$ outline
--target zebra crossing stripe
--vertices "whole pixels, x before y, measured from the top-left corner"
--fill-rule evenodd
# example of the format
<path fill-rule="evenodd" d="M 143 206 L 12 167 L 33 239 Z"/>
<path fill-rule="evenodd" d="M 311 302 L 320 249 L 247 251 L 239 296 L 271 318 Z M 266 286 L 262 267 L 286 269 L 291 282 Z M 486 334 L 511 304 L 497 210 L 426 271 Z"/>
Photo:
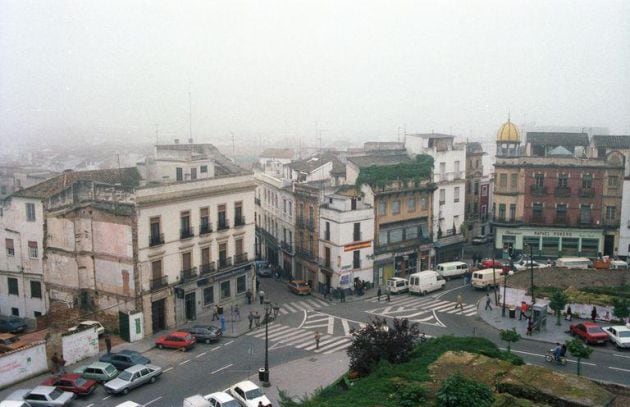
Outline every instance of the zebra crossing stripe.
<path fill-rule="evenodd" d="M 332 342 L 325 346 L 320 345 L 319 349 L 314 349 L 315 353 L 320 353 L 330 349 L 333 348 L 343 343 L 349 342 L 348 338 L 342 338 L 340 339 Z"/>
<path fill-rule="evenodd" d="M 309 342 L 314 347 L 315 347 L 315 343 L 314 338 L 310 338 L 309 340 L 299 344 L 294 347 L 299 348 L 304 348 L 304 347 L 309 345 Z M 334 338 L 327 335 L 321 337 L 320 340 L 320 346 L 325 343 L 331 342 L 330 341 Z"/>
<path fill-rule="evenodd" d="M 285 325 L 271 324 L 269 326 L 269 330 L 272 331 L 279 329 Z M 252 330 L 247 333 L 246 334 L 246 335 L 251 336 L 255 336 L 260 333 L 257 329 L 256 330 Z"/>
<path fill-rule="evenodd" d="M 278 341 L 278 342 L 288 344 L 290 345 L 294 343 L 298 343 L 308 336 L 311 336 L 312 333 L 309 331 L 299 331 L 295 333 L 294 333 L 279 340 Z"/>
<path fill-rule="evenodd" d="M 344 335 L 349 335 L 349 324 L 347 320 L 345 319 L 341 319 L 342 326 L 344 331 Z"/>
<path fill-rule="evenodd" d="M 430 312 L 430 310 L 423 310 L 421 311 L 407 315 L 405 315 L 405 318 L 411 318 L 420 315 Z"/>
<path fill-rule="evenodd" d="M 329 304 L 323 301 L 316 299 L 312 299 L 307 301 L 316 308 L 325 307 L 323 306 L 328 306 Z"/>
<path fill-rule="evenodd" d="M 287 304 L 283 304 L 282 307 L 288 309 L 290 313 L 291 312 L 296 312 L 300 310 L 298 309 L 294 309 L 292 305 L 289 303 L 285 303 Z"/>
<path fill-rule="evenodd" d="M 331 315 L 328 320 L 328 325 L 327 330 L 328 334 L 333 335 L 334 333 L 334 319 Z"/>
<path fill-rule="evenodd" d="M 268 333 L 269 337 L 270 339 L 278 334 L 281 334 L 287 331 L 289 331 L 296 328 L 286 327 L 281 328 L 283 329 L 277 329 Z M 264 328 L 259 332 L 258 332 L 254 335 L 253 336 L 257 338 L 261 338 L 265 337 L 266 333 Z"/>
<path fill-rule="evenodd" d="M 271 333 L 268 335 L 269 339 L 274 339 L 272 338 L 280 337 L 289 333 L 294 332 L 295 332 L 296 328 L 290 328 L 283 330 L 274 332 L 273 334 Z"/>
<path fill-rule="evenodd" d="M 352 343 L 351 341 L 346 342 L 348 343 L 343 344 L 340 346 L 333 349 L 328 350 L 322 353 L 323 354 L 325 355 L 339 351 L 345 350 L 345 349 L 349 347 Z"/>
<path fill-rule="evenodd" d="M 318 322 L 326 320 L 330 319 L 329 318 L 329 316 L 324 314 L 318 314 L 320 315 L 309 316 L 308 321 L 309 322 Z"/>
<path fill-rule="evenodd" d="M 282 308 L 282 309 L 279 310 L 279 313 L 283 315 L 285 315 L 289 314 L 289 312 Z"/>
<path fill-rule="evenodd" d="M 320 340 L 319 347 L 321 349 L 331 344 L 331 343 L 339 341 L 340 337 L 333 337 L 327 336 L 324 340 Z M 316 349 L 316 344 L 314 340 L 313 340 L 310 345 L 304 348 L 304 350 L 308 350 L 311 351 Z M 347 340 L 347 338 L 342 338 L 343 341 Z"/>
<path fill-rule="evenodd" d="M 308 338 L 304 337 L 297 340 L 298 341 L 291 342 L 291 345 L 297 348 L 301 348 L 311 343 L 313 343 L 314 339 L 312 333 L 313 332 L 309 332 Z"/>
<path fill-rule="evenodd" d="M 453 303 L 450 301 L 441 301 L 436 303 L 428 305 L 426 307 L 431 309 L 434 310 L 441 308 L 447 308 L 448 306 L 452 306 Z"/>
<path fill-rule="evenodd" d="M 431 308 L 432 310 L 446 312 L 451 309 L 455 307 L 457 304 L 453 302 L 446 302 L 448 303 L 437 306 Z"/>
<path fill-rule="evenodd" d="M 411 321 L 418 322 L 425 322 L 429 321 L 434 318 L 432 314 L 428 316 L 428 317 L 420 319 L 414 319 Z"/>

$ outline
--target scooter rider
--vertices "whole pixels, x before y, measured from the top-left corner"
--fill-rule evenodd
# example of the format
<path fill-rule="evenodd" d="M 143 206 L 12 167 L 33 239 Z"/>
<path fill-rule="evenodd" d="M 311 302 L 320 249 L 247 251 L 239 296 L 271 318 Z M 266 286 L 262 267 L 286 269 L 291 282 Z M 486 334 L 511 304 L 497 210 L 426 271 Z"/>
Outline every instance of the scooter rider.
<path fill-rule="evenodd" d="M 556 342 L 556 346 L 553 350 L 553 354 L 556 361 L 559 361 L 561 356 L 563 356 L 562 353 L 563 347 L 560 343 Z"/>

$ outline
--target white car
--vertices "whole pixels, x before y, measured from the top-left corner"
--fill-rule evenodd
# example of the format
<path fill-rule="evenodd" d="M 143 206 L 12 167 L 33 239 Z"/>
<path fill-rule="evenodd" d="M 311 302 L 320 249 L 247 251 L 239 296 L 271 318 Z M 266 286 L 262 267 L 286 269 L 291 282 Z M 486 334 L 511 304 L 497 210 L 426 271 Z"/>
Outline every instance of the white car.
<path fill-rule="evenodd" d="M 610 341 L 619 349 L 625 349 L 630 348 L 630 330 L 627 326 L 621 325 L 617 325 L 603 328 L 608 335 Z"/>
<path fill-rule="evenodd" d="M 96 321 L 88 320 L 84 321 L 79 322 L 79 324 L 68 329 L 69 332 L 73 332 L 75 331 L 87 329 L 87 328 L 92 327 L 96 328 L 97 335 L 100 336 L 104 334 L 105 333 L 105 329 L 100 322 Z"/>
<path fill-rule="evenodd" d="M 53 386 L 38 386 L 24 394 L 23 399 L 31 406 L 44 406 L 48 407 L 59 406 L 68 406 L 76 396 L 74 393 L 63 391 Z"/>
<path fill-rule="evenodd" d="M 205 395 L 204 398 L 209 402 L 212 407 L 241 407 L 240 403 L 236 400 L 229 394 L 225 392 L 216 392 L 211 394 Z"/>
<path fill-rule="evenodd" d="M 143 407 L 143 405 L 136 403 L 132 401 L 126 401 L 124 402 L 119 404 L 115 407 Z"/>
<path fill-rule="evenodd" d="M 484 244 L 491 241 L 490 236 L 486 235 L 477 235 L 479 236 L 475 236 L 472 240 L 472 244 L 475 245 L 480 244 Z"/>
<path fill-rule="evenodd" d="M 232 386 L 228 389 L 229 393 L 244 407 L 258 407 L 261 402 L 263 406 L 272 405 L 268 398 L 264 395 L 263 390 L 251 381 L 246 380 L 238 383 Z"/>
<path fill-rule="evenodd" d="M 537 269 L 541 269 L 550 267 L 550 265 L 545 263 L 539 263 L 533 260 L 521 260 L 520 262 L 514 263 L 514 267 L 516 271 L 526 271 L 531 269 L 529 268 Z"/>

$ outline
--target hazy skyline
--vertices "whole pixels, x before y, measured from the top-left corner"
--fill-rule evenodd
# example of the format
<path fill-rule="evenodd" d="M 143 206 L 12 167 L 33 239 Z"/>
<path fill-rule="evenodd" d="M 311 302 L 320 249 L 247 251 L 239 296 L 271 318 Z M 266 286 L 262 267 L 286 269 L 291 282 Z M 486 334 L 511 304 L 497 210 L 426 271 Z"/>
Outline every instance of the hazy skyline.
<path fill-rule="evenodd" d="M 225 144 L 234 133 L 238 144 L 302 138 L 302 143 L 314 145 L 317 126 L 325 140 L 395 139 L 400 126 L 411 132 L 445 132 L 475 139 L 491 137 L 510 112 L 514 123 L 547 126 L 607 127 L 612 134 L 630 134 L 630 1 L 542 1 L 403 1 L 211 1 L 0 1 L 0 142 L 34 143 L 69 136 L 88 141 L 107 139 L 154 142 L 157 125 L 161 143 L 189 137 L 189 90 L 192 102 L 192 131 L 195 141 Z"/>

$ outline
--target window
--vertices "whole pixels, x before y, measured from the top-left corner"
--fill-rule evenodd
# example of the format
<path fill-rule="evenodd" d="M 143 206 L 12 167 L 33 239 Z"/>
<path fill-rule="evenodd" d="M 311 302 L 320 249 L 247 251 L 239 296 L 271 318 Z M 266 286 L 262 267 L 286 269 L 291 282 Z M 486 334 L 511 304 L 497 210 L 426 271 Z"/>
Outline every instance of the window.
<path fill-rule="evenodd" d="M 413 226 L 411 227 L 406 227 L 405 230 L 405 240 L 409 240 L 416 239 L 418 236 L 418 228 L 417 226 Z"/>
<path fill-rule="evenodd" d="M 513 191 L 517 190 L 518 174 L 513 173 L 515 174 L 510 174 L 510 190 Z"/>
<path fill-rule="evenodd" d="M 331 238 L 330 233 L 330 222 L 326 221 L 325 224 L 325 231 L 324 240 L 326 240 L 330 241 Z"/>
<path fill-rule="evenodd" d="M 506 189 L 507 187 L 507 174 L 500 174 L 499 177 L 499 185 L 500 189 Z"/>
<path fill-rule="evenodd" d="M 206 165 L 202 165 L 200 168 L 200 173 L 207 173 L 208 171 L 208 166 Z"/>
<path fill-rule="evenodd" d="M 32 222 L 36 221 L 35 206 L 35 204 L 33 203 L 27 203 L 25 204 L 26 210 L 26 215 L 27 221 Z"/>
<path fill-rule="evenodd" d="M 542 203 L 534 203 L 532 207 L 532 215 L 534 219 L 538 219 L 542 218 L 543 207 Z"/>
<path fill-rule="evenodd" d="M 241 294 L 245 292 L 246 290 L 246 276 L 241 276 L 236 279 L 237 290 L 237 294 Z"/>
<path fill-rule="evenodd" d="M 606 206 L 606 221 L 613 221 L 615 220 L 615 216 L 616 208 L 615 206 Z"/>
<path fill-rule="evenodd" d="M 14 243 L 13 239 L 11 239 L 7 238 L 6 240 L 5 238 L 5 247 L 6 245 L 7 256 L 15 256 Z"/>
<path fill-rule="evenodd" d="M 469 181 L 467 183 L 467 193 L 472 193 L 472 183 L 473 182 Z"/>
<path fill-rule="evenodd" d="M 38 256 L 38 246 L 36 241 L 28 241 L 29 255 L 30 258 L 37 258 Z"/>
<path fill-rule="evenodd" d="M 387 213 L 387 206 L 385 201 L 379 201 L 378 206 L 378 214 L 381 215 L 386 215 Z"/>
<path fill-rule="evenodd" d="M 182 253 L 181 259 L 182 263 L 182 271 L 185 273 L 190 273 L 192 269 L 192 252 L 185 252 L 187 253 Z"/>
<path fill-rule="evenodd" d="M 41 287 L 41 283 L 38 281 L 30 281 L 30 286 L 31 298 L 42 298 Z"/>
<path fill-rule="evenodd" d="M 218 222 L 218 229 L 221 230 L 226 229 L 228 228 L 226 214 L 226 206 L 227 205 L 223 204 L 222 205 L 218 205 L 218 218 L 217 216 Z"/>
<path fill-rule="evenodd" d="M 477 196 L 479 192 L 479 183 L 480 182 L 476 181 L 474 183 L 474 195 Z"/>
<path fill-rule="evenodd" d="M 209 212 L 209 208 L 205 207 L 200 209 L 200 234 L 205 234 L 210 232 Z"/>
<path fill-rule="evenodd" d="M 353 269 L 358 269 L 361 267 L 360 256 L 360 250 L 356 250 L 354 251 L 353 252 Z"/>
<path fill-rule="evenodd" d="M 403 229 L 394 229 L 389 231 L 389 241 L 390 243 L 394 243 L 401 242 L 403 239 Z"/>
<path fill-rule="evenodd" d="M 456 203 L 460 201 L 460 187 L 455 187 L 454 190 L 454 202 Z"/>
<path fill-rule="evenodd" d="M 289 201 L 288 204 L 289 205 L 288 207 L 289 211 L 288 209 L 289 216 L 292 216 L 292 201 Z"/>
<path fill-rule="evenodd" d="M 510 221 L 514 221 L 516 217 L 516 204 L 510 204 Z"/>
<path fill-rule="evenodd" d="M 598 252 L 600 251 L 599 248 L 599 240 L 597 239 L 582 239 L 581 250 L 581 255 L 587 257 L 596 257 Z"/>
<path fill-rule="evenodd" d="M 206 306 L 214 303 L 214 286 L 211 286 L 204 288 L 203 293 L 204 302 L 204 306 Z"/>
<path fill-rule="evenodd" d="M 400 200 L 396 200 L 392 201 L 392 214 L 395 215 L 400 213 Z"/>
<path fill-rule="evenodd" d="M 440 189 L 439 192 L 439 203 L 440 205 L 444 205 L 446 200 L 445 195 L 445 189 Z"/>
<path fill-rule="evenodd" d="M 454 164 L 455 178 L 459 178 L 460 176 L 460 161 L 455 161 Z"/>
<path fill-rule="evenodd" d="M 616 176 L 609 176 L 608 179 L 608 187 L 611 188 L 617 188 L 618 186 L 618 177 Z"/>
<path fill-rule="evenodd" d="M 156 245 L 161 243 L 162 242 L 160 228 L 160 217 L 154 217 L 150 218 L 150 245 Z"/>
<path fill-rule="evenodd" d="M 151 263 L 152 273 L 152 278 L 153 280 L 160 279 L 162 276 L 162 261 L 160 260 L 156 260 L 158 261 L 154 261 Z"/>
<path fill-rule="evenodd" d="M 19 309 L 14 307 L 12 307 L 11 310 L 11 315 L 14 316 L 19 316 Z"/>
<path fill-rule="evenodd" d="M 287 200 L 285 199 L 283 199 L 283 213 L 286 214 L 287 212 Z"/>
<path fill-rule="evenodd" d="M 176 180 L 179 181 L 183 181 L 183 169 L 178 167 L 177 169 L 176 167 Z"/>
<path fill-rule="evenodd" d="M 557 220 L 560 221 L 565 221 L 566 219 L 567 209 L 567 205 L 565 204 L 558 204 L 556 207 L 556 212 Z"/>
<path fill-rule="evenodd" d="M 208 247 L 203 247 L 201 250 L 201 265 L 208 265 L 210 262 L 210 248 Z"/>
<path fill-rule="evenodd" d="M 486 196 L 488 195 L 488 187 L 487 185 L 483 185 L 481 188 L 481 196 L 485 197 Z"/>
<path fill-rule="evenodd" d="M 425 194 L 420 199 L 420 204 L 421 210 L 427 210 L 428 208 L 428 199 Z"/>
<path fill-rule="evenodd" d="M 356 241 L 360 241 L 361 239 L 361 224 L 359 223 L 354 223 L 353 228 L 353 240 Z"/>
<path fill-rule="evenodd" d="M 37 318 L 42 316 L 42 313 L 38 311 L 34 311 L 34 317 Z"/>
<path fill-rule="evenodd" d="M 243 246 L 243 239 L 241 238 L 239 239 L 235 239 L 235 255 L 240 256 L 244 255 Z"/>
<path fill-rule="evenodd" d="M 590 205 L 586 204 L 582 204 L 581 206 L 580 204 L 580 223 L 585 224 L 590 224 L 591 222 L 591 209 Z"/>
<path fill-rule="evenodd" d="M 192 236 L 192 230 L 190 224 L 190 213 L 189 211 L 185 211 L 180 213 L 180 224 L 181 238 L 187 238 Z"/>
<path fill-rule="evenodd" d="M 8 277 L 7 279 L 8 287 L 8 291 L 9 295 L 19 295 L 18 284 L 18 280 L 15 278 Z"/>
<path fill-rule="evenodd" d="M 221 283 L 220 288 L 221 286 L 221 299 L 226 299 L 231 297 L 230 281 L 229 280 Z"/>
<path fill-rule="evenodd" d="M 416 209 L 416 202 L 415 198 L 409 198 L 407 201 L 407 206 L 408 212 L 414 212 Z"/>
<path fill-rule="evenodd" d="M 592 174 L 584 174 L 582 178 L 582 188 L 587 190 L 592 188 L 592 178 L 593 180 Z"/>
<path fill-rule="evenodd" d="M 499 219 L 504 220 L 506 215 L 506 205 L 504 204 L 499 204 Z"/>
<path fill-rule="evenodd" d="M 544 174 L 540 173 L 536 173 L 538 174 L 535 174 L 535 180 L 534 185 L 539 188 L 542 188 L 544 185 Z"/>
<path fill-rule="evenodd" d="M 445 162 L 441 162 L 440 165 L 440 177 L 442 181 L 445 178 L 446 174 L 446 164 Z"/>
<path fill-rule="evenodd" d="M 543 255 L 548 256 L 557 256 L 559 249 L 559 243 L 560 239 L 556 237 L 543 237 L 542 242 L 542 251 Z"/>
<path fill-rule="evenodd" d="M 380 230 L 379 233 L 378 237 L 378 241 L 380 245 L 386 245 L 388 242 L 388 235 L 387 231 Z"/>
<path fill-rule="evenodd" d="M 197 169 L 198 168 L 194 167 L 190 169 L 191 173 L 191 180 L 196 180 L 197 178 Z"/>
<path fill-rule="evenodd" d="M 228 265 L 227 262 L 227 243 L 220 243 L 219 246 L 219 265 L 220 267 L 224 267 Z"/>
<path fill-rule="evenodd" d="M 558 179 L 558 187 L 561 188 L 567 188 L 568 186 L 568 175 L 566 174 L 559 174 Z"/>

